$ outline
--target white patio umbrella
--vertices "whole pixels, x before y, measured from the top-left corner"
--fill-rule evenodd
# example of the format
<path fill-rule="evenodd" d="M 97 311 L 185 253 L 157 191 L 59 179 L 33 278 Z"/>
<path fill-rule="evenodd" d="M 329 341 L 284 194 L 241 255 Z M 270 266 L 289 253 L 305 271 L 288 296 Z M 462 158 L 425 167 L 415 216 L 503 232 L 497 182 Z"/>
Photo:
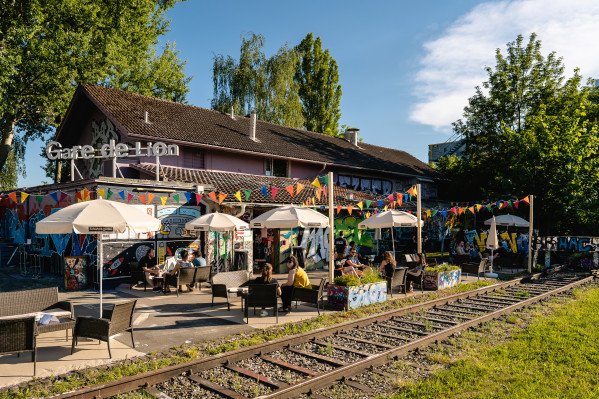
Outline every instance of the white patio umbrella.
<path fill-rule="evenodd" d="M 529 222 L 522 218 L 514 215 L 509 214 L 505 214 L 489 219 L 484 222 L 485 225 L 491 225 L 492 221 L 495 219 L 496 225 L 500 226 L 529 227 Z"/>
<path fill-rule="evenodd" d="M 499 242 L 497 234 L 496 221 L 495 215 L 491 220 L 491 224 L 488 236 L 486 242 L 486 248 L 491 249 L 491 261 L 490 272 L 489 274 L 493 273 L 493 251 L 499 249 Z M 491 277 L 493 276 L 488 276 Z"/>
<path fill-rule="evenodd" d="M 186 230 L 197 231 L 204 231 L 225 232 L 237 230 L 244 230 L 248 228 L 249 224 L 242 220 L 234 216 L 216 212 L 207 214 L 186 223 L 185 228 Z M 219 241 L 217 241 L 217 248 L 220 248 Z M 219 259 L 219 254 L 217 254 L 217 259 Z"/>
<path fill-rule="evenodd" d="M 100 271 L 100 317 L 102 317 L 102 286 L 103 277 L 102 273 L 103 261 L 102 233 L 124 233 L 129 227 L 136 233 L 144 233 L 158 231 L 161 225 L 160 220 L 128 204 L 105 200 L 101 198 L 71 205 L 56 212 L 36 223 L 36 234 L 69 234 L 73 232 L 80 234 L 98 234 L 97 266 Z"/>
<path fill-rule="evenodd" d="M 393 231 L 395 227 L 417 227 L 418 223 L 417 217 L 407 212 L 394 210 L 389 210 L 384 212 L 373 215 L 366 219 L 358 225 L 358 229 L 368 229 L 391 228 L 391 232 L 393 252 L 395 255 L 394 237 L 394 233 Z"/>
<path fill-rule="evenodd" d="M 251 220 L 250 225 L 251 228 L 267 228 L 290 229 L 297 227 L 308 228 L 327 228 L 329 223 L 329 218 L 312 209 L 299 207 L 293 205 L 289 205 L 273 209 Z"/>

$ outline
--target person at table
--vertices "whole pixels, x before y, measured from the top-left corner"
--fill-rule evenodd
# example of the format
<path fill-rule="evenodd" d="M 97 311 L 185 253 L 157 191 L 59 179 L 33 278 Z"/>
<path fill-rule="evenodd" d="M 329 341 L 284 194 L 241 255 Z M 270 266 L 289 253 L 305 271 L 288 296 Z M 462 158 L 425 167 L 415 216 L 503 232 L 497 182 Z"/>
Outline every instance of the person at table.
<path fill-rule="evenodd" d="M 281 284 L 281 297 L 283 305 L 280 310 L 284 312 L 289 312 L 291 307 L 293 288 L 312 288 L 307 274 L 304 269 L 301 268 L 297 259 L 294 255 L 290 255 L 287 261 L 288 274 L 287 281 Z"/>
<path fill-rule="evenodd" d="M 351 241 L 345 251 L 344 256 L 346 257 L 350 254 L 352 250 L 355 250 L 358 255 L 359 258 L 360 256 L 360 255 L 358 251 L 357 244 L 355 241 Z"/>
<path fill-rule="evenodd" d="M 192 256 L 193 256 L 190 252 L 186 250 L 181 250 L 181 260 L 177 261 L 175 267 L 169 272 L 165 273 L 165 276 L 174 276 L 178 273 L 180 269 L 185 268 L 189 268 L 194 267 L 192 261 Z M 188 290 L 193 292 L 193 288 L 192 284 L 187 284 Z M 178 286 L 179 292 L 182 292 L 182 286 Z M 168 288 L 168 284 L 164 289 Z"/>
<path fill-rule="evenodd" d="M 206 267 L 207 265 L 206 259 L 204 258 L 199 250 L 196 250 L 193 254 L 193 260 L 192 262 L 194 267 Z"/>
<path fill-rule="evenodd" d="M 154 277 L 161 277 L 162 271 L 157 264 L 157 260 L 155 256 L 155 252 L 153 248 L 149 248 L 145 256 L 140 259 L 139 263 L 140 269 L 144 272 L 147 283 L 155 290 L 160 290 L 160 284 L 155 284 Z"/>
<path fill-rule="evenodd" d="M 346 258 L 345 267 L 353 267 L 360 270 L 367 266 L 361 263 L 360 260 L 359 256 L 356 249 L 352 249 Z"/>
<path fill-rule="evenodd" d="M 456 247 L 456 254 L 460 256 L 464 256 L 467 255 L 466 248 L 465 250 L 465 245 L 464 241 L 459 241 Z"/>
<path fill-rule="evenodd" d="M 392 254 L 389 250 L 384 253 L 384 257 L 383 260 L 380 265 L 379 269 L 379 273 L 386 278 L 390 278 L 393 274 L 395 269 L 396 269 L 397 263 Z"/>

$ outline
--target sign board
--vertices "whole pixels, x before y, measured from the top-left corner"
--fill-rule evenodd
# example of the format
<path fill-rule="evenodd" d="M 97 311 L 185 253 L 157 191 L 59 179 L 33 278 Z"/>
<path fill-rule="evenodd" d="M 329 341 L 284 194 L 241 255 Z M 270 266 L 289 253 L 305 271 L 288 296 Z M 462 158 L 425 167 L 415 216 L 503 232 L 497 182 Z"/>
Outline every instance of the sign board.
<path fill-rule="evenodd" d="M 103 144 L 98 150 L 90 145 L 77 145 L 70 148 L 63 148 L 59 142 L 51 141 L 46 145 L 45 151 L 46 155 L 49 160 L 93 159 L 96 158 L 104 159 L 134 157 L 156 157 L 173 155 L 178 157 L 179 153 L 179 149 L 178 145 L 159 142 L 153 143 L 149 142 L 144 145 L 140 142 L 134 142 L 132 147 L 125 143 L 116 143 L 114 139 L 107 144 Z"/>

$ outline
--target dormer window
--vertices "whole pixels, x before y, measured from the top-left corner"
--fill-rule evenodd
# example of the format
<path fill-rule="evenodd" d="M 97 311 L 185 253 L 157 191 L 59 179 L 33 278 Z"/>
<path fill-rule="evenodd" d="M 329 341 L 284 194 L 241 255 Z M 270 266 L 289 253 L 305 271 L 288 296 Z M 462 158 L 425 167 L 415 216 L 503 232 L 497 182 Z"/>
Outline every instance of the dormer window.
<path fill-rule="evenodd" d="M 281 159 L 265 158 L 265 176 L 285 177 L 289 177 L 288 162 L 289 161 Z"/>

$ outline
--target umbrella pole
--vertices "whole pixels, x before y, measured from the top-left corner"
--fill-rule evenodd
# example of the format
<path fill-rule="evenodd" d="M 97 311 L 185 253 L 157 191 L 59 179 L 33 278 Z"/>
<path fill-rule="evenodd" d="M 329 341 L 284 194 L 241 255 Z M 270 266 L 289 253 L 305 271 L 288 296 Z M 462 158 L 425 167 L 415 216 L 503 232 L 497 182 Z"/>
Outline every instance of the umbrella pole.
<path fill-rule="evenodd" d="M 103 255 L 103 248 L 102 237 L 101 232 L 98 236 L 97 244 L 98 246 L 98 252 L 97 250 L 98 256 L 97 265 L 99 272 L 99 286 L 100 302 L 99 317 L 102 318 L 103 300 L 103 261 L 102 263 Z"/>
<path fill-rule="evenodd" d="M 396 259 L 395 250 L 394 233 L 394 228 L 392 225 L 391 229 L 391 233 L 392 245 L 393 255 L 394 259 Z"/>

